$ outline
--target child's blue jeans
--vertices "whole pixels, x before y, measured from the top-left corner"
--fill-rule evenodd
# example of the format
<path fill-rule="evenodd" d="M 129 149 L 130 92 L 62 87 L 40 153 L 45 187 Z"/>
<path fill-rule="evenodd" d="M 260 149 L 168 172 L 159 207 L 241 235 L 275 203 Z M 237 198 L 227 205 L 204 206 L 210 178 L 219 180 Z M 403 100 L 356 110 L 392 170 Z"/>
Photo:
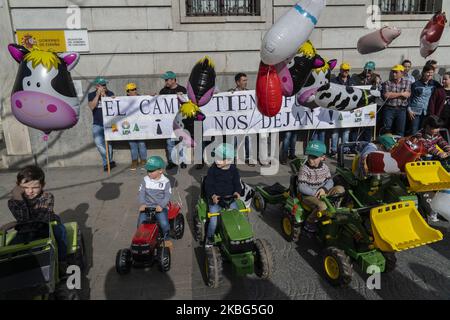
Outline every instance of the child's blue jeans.
<path fill-rule="evenodd" d="M 207 231 L 207 237 L 208 239 L 212 239 L 215 233 L 217 226 L 218 220 L 218 216 L 214 216 L 209 219 L 209 223 Z M 209 205 L 209 212 L 212 213 L 217 213 L 224 209 L 223 208 L 217 204 L 213 204 Z M 230 208 L 231 209 L 238 209 L 238 205 L 235 201 L 231 203 Z"/>
<path fill-rule="evenodd" d="M 168 217 L 168 209 L 164 208 L 162 212 L 158 213 L 156 213 L 156 218 L 162 230 L 164 240 L 168 240 L 169 239 L 170 227 Z M 140 213 L 138 218 L 137 227 L 138 227 L 147 220 L 147 215 L 144 213 Z"/>

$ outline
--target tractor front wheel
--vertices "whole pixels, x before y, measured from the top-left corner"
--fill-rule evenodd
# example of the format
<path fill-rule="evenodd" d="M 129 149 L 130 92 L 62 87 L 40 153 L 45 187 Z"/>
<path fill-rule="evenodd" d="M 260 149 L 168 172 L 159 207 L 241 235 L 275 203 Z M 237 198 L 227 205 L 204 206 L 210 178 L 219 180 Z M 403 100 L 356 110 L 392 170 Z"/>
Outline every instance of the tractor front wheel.
<path fill-rule="evenodd" d="M 262 239 L 257 239 L 255 242 L 255 258 L 254 263 L 255 273 L 259 278 L 264 279 L 269 279 L 273 272 L 274 266 L 274 262 L 272 254 L 271 246 L 266 240 Z"/>
<path fill-rule="evenodd" d="M 263 197 L 260 192 L 255 192 L 255 194 L 252 200 L 252 203 L 255 210 L 263 215 L 264 215 L 266 207 L 266 205 L 265 201 Z"/>
<path fill-rule="evenodd" d="M 158 250 L 157 255 L 158 253 L 159 270 L 164 273 L 168 272 L 170 270 L 171 264 L 171 255 L 170 248 L 166 247 L 160 247 Z"/>
<path fill-rule="evenodd" d="M 329 247 L 324 250 L 323 255 L 323 266 L 326 278 L 332 285 L 337 286 L 344 286 L 348 285 L 351 281 L 353 272 L 350 257 L 347 256 L 344 251 L 339 249 L 335 247 Z"/>
<path fill-rule="evenodd" d="M 282 233 L 287 241 L 290 242 L 295 242 L 299 241 L 301 233 L 301 225 L 297 224 L 293 215 L 286 211 L 283 216 L 281 221 L 281 225 Z"/>
<path fill-rule="evenodd" d="M 203 243 L 205 239 L 205 230 L 204 225 L 200 219 L 198 214 L 197 210 L 194 211 L 193 224 L 193 235 L 195 240 L 201 244 L 203 244 Z"/>
<path fill-rule="evenodd" d="M 174 221 L 174 226 L 175 238 L 178 239 L 182 239 L 184 234 L 185 224 L 185 222 L 184 217 L 182 213 L 179 213 L 176 217 Z"/>
<path fill-rule="evenodd" d="M 132 254 L 130 249 L 122 249 L 117 252 L 116 259 L 116 270 L 118 274 L 123 275 L 130 273 L 132 261 Z"/>
<path fill-rule="evenodd" d="M 206 283 L 209 287 L 214 288 L 218 288 L 222 280 L 222 259 L 220 251 L 218 247 L 213 246 L 211 247 L 205 247 L 205 263 Z"/>

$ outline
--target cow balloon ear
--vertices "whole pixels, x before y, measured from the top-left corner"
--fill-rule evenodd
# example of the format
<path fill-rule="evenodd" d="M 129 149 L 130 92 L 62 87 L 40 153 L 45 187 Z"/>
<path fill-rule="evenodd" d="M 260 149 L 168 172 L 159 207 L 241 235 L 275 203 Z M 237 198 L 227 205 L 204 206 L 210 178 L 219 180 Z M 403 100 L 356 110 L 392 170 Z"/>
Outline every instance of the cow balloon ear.
<path fill-rule="evenodd" d="M 313 62 L 313 66 L 315 69 L 324 67 L 325 65 L 325 61 L 321 58 L 315 58 Z"/>
<path fill-rule="evenodd" d="M 22 62 L 25 55 L 29 53 L 29 50 L 22 46 L 15 44 L 9 44 L 8 46 L 8 50 L 13 58 L 15 60 L 19 63 L 21 63 Z"/>
<path fill-rule="evenodd" d="M 335 59 L 333 59 L 328 62 L 328 63 L 330 67 L 330 70 L 333 70 L 337 65 L 337 60 Z"/>
<path fill-rule="evenodd" d="M 59 54 L 59 57 L 65 62 L 67 66 L 67 70 L 70 71 L 76 66 L 79 61 L 80 57 L 80 54 L 75 52 L 71 52 L 67 53 Z"/>

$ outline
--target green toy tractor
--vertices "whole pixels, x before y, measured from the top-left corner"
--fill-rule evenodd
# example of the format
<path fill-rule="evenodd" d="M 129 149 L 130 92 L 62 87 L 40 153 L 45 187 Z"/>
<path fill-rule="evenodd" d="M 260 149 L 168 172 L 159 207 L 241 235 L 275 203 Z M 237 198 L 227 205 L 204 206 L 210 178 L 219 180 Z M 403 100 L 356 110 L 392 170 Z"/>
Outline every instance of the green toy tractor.
<path fill-rule="evenodd" d="M 79 300 L 79 295 L 77 289 L 69 289 L 64 275 L 60 274 L 60 267 L 58 261 L 58 250 L 52 227 L 56 222 L 43 222 L 33 221 L 24 223 L 18 223 L 14 222 L 0 227 L 0 299 L 45 299 L 68 300 Z M 85 267 L 85 250 L 83 236 L 76 222 L 64 224 L 67 235 L 67 260 L 68 266 L 77 265 L 82 273 Z"/>
<path fill-rule="evenodd" d="M 340 202 L 345 201 L 346 195 L 323 196 L 322 199 L 328 208 L 324 211 L 317 213 L 317 232 L 307 234 L 313 236 L 323 246 L 322 261 L 323 270 L 326 278 L 332 285 L 341 286 L 349 284 L 352 278 L 352 261 L 358 265 L 364 273 L 373 270 L 381 272 L 388 272 L 394 269 L 396 264 L 395 252 L 401 251 L 437 241 L 443 240 L 442 233 L 431 228 L 418 213 L 413 201 L 398 202 L 384 206 L 377 203 L 367 206 L 362 205 L 356 209 L 349 207 L 340 207 Z M 302 198 L 297 191 L 297 173 L 304 160 L 296 160 L 290 164 L 294 173 L 288 189 L 278 185 L 262 188 L 257 186 L 253 205 L 259 211 L 264 213 L 266 203 L 281 204 L 283 211 L 281 222 L 282 233 L 288 241 L 299 241 L 303 223 L 312 212 L 310 208 L 302 202 Z"/>
<path fill-rule="evenodd" d="M 255 274 L 262 279 L 269 279 L 273 272 L 274 266 L 271 247 L 267 241 L 263 239 L 255 239 L 253 231 L 247 215 L 251 210 L 246 208 L 244 203 L 240 200 L 235 200 L 233 196 L 221 197 L 221 205 L 225 208 L 218 213 L 209 213 L 208 203 L 204 191 L 203 182 L 202 185 L 202 194 L 195 207 L 194 220 L 194 235 L 196 240 L 203 244 L 205 243 L 206 232 L 210 218 L 214 216 L 218 216 L 218 223 L 212 246 L 204 245 L 205 255 L 205 261 L 206 283 L 209 287 L 215 288 L 219 287 L 222 277 L 222 260 L 231 262 L 233 273 L 242 276 L 249 274 Z M 234 201 L 236 202 L 238 209 L 231 209 L 230 204 Z"/>

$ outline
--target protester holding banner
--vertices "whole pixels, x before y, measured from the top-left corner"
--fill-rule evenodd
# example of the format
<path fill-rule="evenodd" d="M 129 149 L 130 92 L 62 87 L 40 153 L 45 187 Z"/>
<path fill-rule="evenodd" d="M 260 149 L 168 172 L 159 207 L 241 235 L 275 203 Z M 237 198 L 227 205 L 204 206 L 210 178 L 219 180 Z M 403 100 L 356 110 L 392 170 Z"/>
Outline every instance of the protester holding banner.
<path fill-rule="evenodd" d="M 332 131 L 331 139 L 330 152 L 330 157 L 334 157 L 337 153 L 338 149 L 338 143 L 340 132 L 342 132 L 342 143 L 349 143 L 350 131 L 352 130 L 348 129 L 337 129 Z M 340 67 L 340 73 L 336 77 L 331 79 L 331 82 L 334 83 L 347 86 L 353 86 L 354 83 L 350 76 L 351 67 L 349 63 L 343 62 Z"/>
<path fill-rule="evenodd" d="M 105 97 L 111 97 L 115 94 L 107 88 L 108 81 L 104 78 L 98 76 L 94 81 L 94 83 L 96 90 L 88 94 L 88 107 L 92 110 L 93 116 L 93 134 L 94 142 L 101 156 L 103 165 L 104 171 L 108 171 L 107 164 L 105 138 L 103 122 L 102 105 L 101 99 Z M 114 161 L 112 161 L 113 153 L 111 144 L 108 149 L 109 153 L 110 168 L 114 168 L 116 165 Z"/>
<path fill-rule="evenodd" d="M 144 167 L 147 161 L 147 151 L 146 144 L 144 140 L 138 140 L 134 141 L 129 141 L 131 156 L 132 160 L 130 170 L 135 172 L 139 164 L 140 167 L 141 165 L 141 169 L 145 169 Z M 128 83 L 125 88 L 127 96 L 139 96 L 136 83 Z M 139 160 L 140 157 L 140 162 Z"/>
<path fill-rule="evenodd" d="M 244 73 L 239 73 L 235 75 L 235 84 L 236 84 L 235 88 L 230 89 L 229 92 L 233 92 L 248 91 L 247 87 L 248 79 L 247 75 Z M 252 163 L 250 163 L 250 153 L 249 148 L 250 150 L 250 143 L 248 135 L 247 137 L 246 135 L 244 144 L 245 152 L 245 161 L 248 166 L 253 167 L 256 165 Z M 237 140 L 235 140 L 235 147 L 239 147 L 237 145 Z"/>
<path fill-rule="evenodd" d="M 162 95 L 183 94 L 187 94 L 186 88 L 182 86 L 177 83 L 177 78 L 176 74 L 172 71 L 166 71 L 161 77 L 165 82 L 165 86 L 160 90 L 159 94 Z M 178 140 L 170 138 L 171 139 L 167 139 L 168 164 L 166 169 L 169 170 L 175 168 L 177 165 L 173 162 L 176 160 L 172 158 L 172 152 Z M 183 161 L 180 165 L 182 169 L 186 168 L 187 166 Z M 183 149 L 180 153 L 180 156 L 184 156 L 181 154 L 187 150 Z"/>

